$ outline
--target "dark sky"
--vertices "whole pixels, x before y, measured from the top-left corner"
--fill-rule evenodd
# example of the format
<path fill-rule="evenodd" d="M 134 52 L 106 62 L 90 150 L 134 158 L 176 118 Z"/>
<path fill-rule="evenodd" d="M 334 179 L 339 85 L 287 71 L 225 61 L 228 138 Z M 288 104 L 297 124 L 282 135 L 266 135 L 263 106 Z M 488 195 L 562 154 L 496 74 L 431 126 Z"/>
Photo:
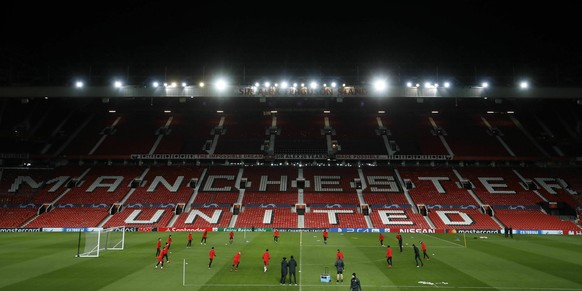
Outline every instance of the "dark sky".
<path fill-rule="evenodd" d="M 466 1 L 395 2 L 390 1 L 346 2 L 332 2 L 325 4 L 314 2 L 232 3 L 191 1 L 186 4 L 152 1 L 119 1 L 79 2 L 74 5 L 43 1 L 39 4 L 20 2 L 3 5 L 0 52 L 1 61 L 15 70 L 36 66 L 67 67 L 79 64 L 119 64 L 144 67 L 157 64 L 244 64 L 248 66 L 292 66 L 296 64 L 314 64 L 324 67 L 340 64 L 427 64 L 474 65 L 516 64 L 566 66 L 581 66 L 580 50 L 576 44 L 581 28 L 573 1 L 556 2 L 535 6 L 532 2 L 510 1 Z"/>

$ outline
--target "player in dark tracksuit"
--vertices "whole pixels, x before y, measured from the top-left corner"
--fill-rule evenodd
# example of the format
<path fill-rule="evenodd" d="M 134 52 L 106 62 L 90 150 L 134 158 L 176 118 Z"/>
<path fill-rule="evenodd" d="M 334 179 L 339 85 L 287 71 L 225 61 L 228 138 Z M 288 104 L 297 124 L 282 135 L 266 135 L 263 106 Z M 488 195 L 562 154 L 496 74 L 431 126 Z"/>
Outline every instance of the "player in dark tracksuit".
<path fill-rule="evenodd" d="M 353 273 L 352 276 L 352 278 L 350 282 L 350 291 L 362 291 L 361 284 L 359 278 L 356 277 L 356 273 Z"/>
<path fill-rule="evenodd" d="M 399 248 L 400 252 L 403 252 L 403 241 L 402 236 L 399 232 L 396 236 L 397 240 L 398 240 Z"/>
<path fill-rule="evenodd" d="M 421 264 L 422 267 L 424 265 L 421 258 L 420 257 L 420 252 L 418 248 L 415 244 L 411 245 L 413 246 L 415 258 L 416 266 L 419 267 L 419 260 Z"/>
<path fill-rule="evenodd" d="M 289 284 L 291 284 L 292 283 L 291 281 L 293 277 L 293 283 L 293 284 L 297 285 L 296 278 L 296 272 L 297 262 L 292 255 L 291 257 L 290 255 L 290 259 L 288 262 L 289 280 Z"/>
<path fill-rule="evenodd" d="M 288 270 L 288 263 L 285 256 L 283 259 L 281 263 L 281 273 L 280 284 L 283 285 L 285 284 L 287 274 Z"/>

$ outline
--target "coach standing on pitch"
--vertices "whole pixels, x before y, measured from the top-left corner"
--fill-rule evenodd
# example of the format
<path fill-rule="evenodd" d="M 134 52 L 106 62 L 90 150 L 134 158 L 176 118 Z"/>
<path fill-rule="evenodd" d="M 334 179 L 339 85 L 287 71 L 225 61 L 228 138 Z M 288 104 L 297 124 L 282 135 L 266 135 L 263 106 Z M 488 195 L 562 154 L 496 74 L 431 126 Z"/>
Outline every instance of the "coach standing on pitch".
<path fill-rule="evenodd" d="M 288 263 L 285 256 L 283 259 L 281 263 L 281 272 L 280 285 L 284 285 L 286 281 L 287 272 L 288 268 Z"/>
<path fill-rule="evenodd" d="M 293 255 L 291 255 L 290 258 L 289 262 L 288 260 L 289 278 L 289 284 L 290 286 L 292 282 L 291 282 L 293 278 L 293 281 L 294 285 L 297 285 L 296 278 L 296 273 L 297 261 L 295 260 Z"/>
<path fill-rule="evenodd" d="M 353 273 L 352 276 L 350 284 L 350 291 L 362 291 L 361 284 L 359 278 L 357 278 L 356 273 Z"/>

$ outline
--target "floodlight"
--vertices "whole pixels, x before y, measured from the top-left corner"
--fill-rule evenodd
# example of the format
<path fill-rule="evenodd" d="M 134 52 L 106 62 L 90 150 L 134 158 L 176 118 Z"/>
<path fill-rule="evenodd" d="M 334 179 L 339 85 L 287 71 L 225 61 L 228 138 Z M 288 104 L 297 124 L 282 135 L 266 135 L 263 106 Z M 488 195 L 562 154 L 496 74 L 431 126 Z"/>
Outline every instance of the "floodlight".
<path fill-rule="evenodd" d="M 385 81 L 383 80 L 377 80 L 374 82 L 374 86 L 375 90 L 380 92 L 385 90 L 387 86 Z"/>
<path fill-rule="evenodd" d="M 226 89 L 227 85 L 226 81 L 222 79 L 221 79 L 217 81 L 215 85 L 217 90 L 222 91 Z"/>

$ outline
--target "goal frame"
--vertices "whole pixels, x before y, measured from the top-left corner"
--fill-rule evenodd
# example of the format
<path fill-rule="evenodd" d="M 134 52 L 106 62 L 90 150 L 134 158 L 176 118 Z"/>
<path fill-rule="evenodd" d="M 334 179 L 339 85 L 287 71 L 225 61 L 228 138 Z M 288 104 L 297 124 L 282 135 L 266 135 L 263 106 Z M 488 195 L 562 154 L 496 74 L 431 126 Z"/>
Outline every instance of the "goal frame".
<path fill-rule="evenodd" d="M 114 227 L 103 228 L 93 229 L 83 229 L 79 231 L 78 244 L 76 257 L 99 257 L 102 251 L 111 250 L 124 250 L 125 244 L 125 236 L 126 226 L 116 226 Z M 96 243 L 91 249 L 87 249 L 85 245 L 83 250 L 85 251 L 81 252 L 81 248 L 84 242 L 86 245 L 87 239 L 84 241 L 82 239 L 83 232 L 87 238 L 88 233 L 90 235 L 96 235 Z M 115 232 L 121 232 L 121 238 L 111 244 L 112 239 L 110 235 Z"/>

